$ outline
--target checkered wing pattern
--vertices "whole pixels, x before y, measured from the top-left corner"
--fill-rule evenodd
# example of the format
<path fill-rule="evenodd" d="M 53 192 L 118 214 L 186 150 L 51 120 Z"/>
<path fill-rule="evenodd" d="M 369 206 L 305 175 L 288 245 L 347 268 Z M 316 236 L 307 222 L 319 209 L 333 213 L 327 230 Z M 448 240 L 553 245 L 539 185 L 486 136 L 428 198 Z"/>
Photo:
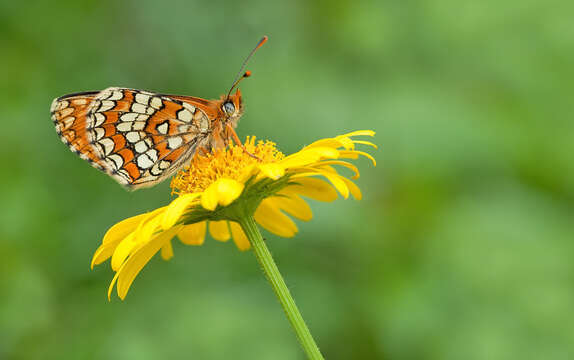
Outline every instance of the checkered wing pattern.
<path fill-rule="evenodd" d="M 133 89 L 119 88 L 109 88 L 99 92 L 90 92 L 67 95 L 53 101 L 51 109 L 52 118 L 59 136 L 66 145 L 83 159 L 88 161 L 95 167 L 107 173 L 122 185 L 133 189 L 152 186 L 170 176 L 192 157 L 197 149 L 209 146 L 209 136 L 211 132 L 211 122 L 206 112 L 193 102 L 185 101 L 185 97 L 176 98 Z"/>

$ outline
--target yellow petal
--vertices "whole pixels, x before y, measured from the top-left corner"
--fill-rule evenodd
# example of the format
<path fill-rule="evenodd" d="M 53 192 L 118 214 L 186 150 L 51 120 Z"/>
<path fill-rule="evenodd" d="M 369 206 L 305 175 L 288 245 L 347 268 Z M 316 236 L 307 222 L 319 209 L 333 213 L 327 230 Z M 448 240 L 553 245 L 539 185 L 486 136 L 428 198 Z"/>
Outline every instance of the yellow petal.
<path fill-rule="evenodd" d="M 231 232 L 234 242 L 238 248 L 239 250 L 244 251 L 248 250 L 251 246 L 249 241 L 247 237 L 238 223 L 234 222 L 229 222 L 230 226 Z"/>
<path fill-rule="evenodd" d="M 321 176 L 322 175 L 328 179 L 344 198 L 347 199 L 349 195 L 349 190 L 346 184 L 341 178 L 338 174 L 334 174 L 330 172 L 321 172 Z"/>
<path fill-rule="evenodd" d="M 200 193 L 194 193 L 190 194 L 185 194 L 180 196 L 171 202 L 164 213 L 162 218 L 161 225 L 164 231 L 173 226 L 179 220 L 182 215 L 187 209 L 190 204 L 200 196 Z"/>
<path fill-rule="evenodd" d="M 111 266 L 114 271 L 117 271 L 121 267 L 125 260 L 130 254 L 138 245 L 135 236 L 135 231 L 126 237 L 117 247 L 114 252 L 111 261 Z"/>
<path fill-rule="evenodd" d="M 103 238 L 102 244 L 104 244 L 112 242 L 116 242 L 122 239 L 130 233 L 133 232 L 140 222 L 160 209 L 156 209 L 153 213 L 146 213 L 131 217 L 123 220 L 117 223 L 110 228 L 106 233 Z"/>
<path fill-rule="evenodd" d="M 135 230 L 141 222 L 152 216 L 163 209 L 163 207 L 150 212 L 125 219 L 111 227 L 106 233 L 102 241 L 102 245 L 95 251 L 91 264 L 91 268 L 107 260 L 113 253 L 118 245 L 127 235 Z"/>
<path fill-rule="evenodd" d="M 162 259 L 167 260 L 171 259 L 174 256 L 172 244 L 170 239 L 162 246 L 161 251 L 161 255 Z"/>
<path fill-rule="evenodd" d="M 287 157 L 278 163 L 285 168 L 295 168 L 308 165 L 313 164 L 317 162 L 322 159 L 334 159 L 339 157 L 339 151 L 333 148 L 329 147 L 314 147 L 312 148 L 304 149 L 298 152 Z"/>
<path fill-rule="evenodd" d="M 337 148 L 342 147 L 343 147 L 343 143 L 336 138 L 324 138 L 326 139 L 321 139 L 314 142 L 304 147 L 304 149 L 305 149 L 316 147 L 329 147 L 337 149 Z"/>
<path fill-rule="evenodd" d="M 227 221 L 210 221 L 209 224 L 209 230 L 211 235 L 215 240 L 222 241 L 227 241 L 230 239 L 230 235 L 228 226 Z"/>
<path fill-rule="evenodd" d="M 277 163 L 269 163 L 265 164 L 259 165 L 259 169 L 261 173 L 265 175 L 267 177 L 276 180 L 280 178 L 284 175 L 285 171 L 284 167 Z"/>
<path fill-rule="evenodd" d="M 220 178 L 206 189 L 202 195 L 201 199 L 201 203 L 204 208 L 212 211 L 216 208 L 218 204 L 224 206 L 228 205 L 240 196 L 244 188 L 244 184 L 232 179 L 224 178 Z"/>
<path fill-rule="evenodd" d="M 355 183 L 348 179 L 342 176 L 339 176 L 341 180 L 343 180 L 347 186 L 353 196 L 356 200 L 360 200 L 362 199 L 362 195 L 361 191 L 357 185 Z"/>
<path fill-rule="evenodd" d="M 356 144 L 360 144 L 370 146 L 374 148 L 374 149 L 378 149 L 378 147 L 377 145 L 373 143 L 368 141 L 354 140 L 352 141 Z"/>
<path fill-rule="evenodd" d="M 295 194 L 291 194 L 283 192 L 280 192 L 277 194 L 281 196 L 276 196 L 269 198 L 269 201 L 272 201 L 276 207 L 299 219 L 304 221 L 308 221 L 312 219 L 312 213 L 311 209 L 305 200 Z"/>
<path fill-rule="evenodd" d="M 140 243 L 144 243 L 150 240 L 150 239 L 157 231 L 161 229 L 160 224 L 163 219 L 163 215 L 164 214 L 160 213 L 155 216 L 143 221 L 141 226 L 138 227 L 135 232 L 135 241 Z"/>
<path fill-rule="evenodd" d="M 345 137 L 360 136 L 374 136 L 376 133 L 374 131 L 370 130 L 357 130 L 359 131 L 354 131 L 346 134 L 340 135 Z"/>
<path fill-rule="evenodd" d="M 354 172 L 353 179 L 358 179 L 360 175 L 358 168 L 354 165 L 350 163 L 343 161 L 335 160 L 332 160 L 328 161 L 324 161 L 319 164 L 319 166 L 330 165 L 339 165 L 347 168 Z"/>
<path fill-rule="evenodd" d="M 330 184 L 321 179 L 319 179 L 312 177 L 302 177 L 294 179 L 294 181 L 297 184 L 290 185 L 281 191 L 291 191 L 294 193 L 320 201 L 329 202 L 336 200 L 338 197 L 337 193 Z"/>
<path fill-rule="evenodd" d="M 116 272 L 109 286 L 108 291 L 108 300 L 111 301 L 111 296 L 114 286 L 116 283 L 120 273 Z"/>
<path fill-rule="evenodd" d="M 338 135 L 337 140 L 341 142 L 342 146 L 347 150 L 353 150 L 354 148 L 354 141 L 347 137 L 343 136 L 339 136 Z"/>
<path fill-rule="evenodd" d="M 254 215 L 255 220 L 263 227 L 269 231 L 281 237 L 293 237 L 297 231 L 297 227 L 294 222 L 277 208 L 273 204 L 269 199 L 266 199 L 261 202 Z"/>
<path fill-rule="evenodd" d="M 94 266 L 94 265 L 98 265 L 102 263 L 108 259 L 113 254 L 116 247 L 115 243 L 114 246 L 110 246 L 100 245 L 100 247 L 94 252 L 94 256 L 92 258 L 92 262 L 90 266 L 93 270 Z M 119 239 L 118 242 L 119 244 Z"/>
<path fill-rule="evenodd" d="M 203 222 L 195 223 L 190 225 L 186 225 L 179 231 L 177 235 L 182 243 L 189 245 L 202 245 L 204 241 L 205 237 L 206 227 L 206 221 L 201 221 Z"/>
<path fill-rule="evenodd" d="M 117 288 L 118 296 L 123 300 L 127 294 L 128 291 L 136 276 L 152 257 L 176 234 L 180 227 L 176 226 L 155 236 L 147 243 L 130 256 L 118 271 Z"/>
<path fill-rule="evenodd" d="M 340 155 L 342 158 L 346 158 L 357 159 L 359 154 L 366 157 L 371 160 L 371 161 L 375 167 L 376 165 L 376 161 L 373 156 L 365 152 L 356 150 L 352 150 L 354 151 L 342 151 L 341 150 Z"/>

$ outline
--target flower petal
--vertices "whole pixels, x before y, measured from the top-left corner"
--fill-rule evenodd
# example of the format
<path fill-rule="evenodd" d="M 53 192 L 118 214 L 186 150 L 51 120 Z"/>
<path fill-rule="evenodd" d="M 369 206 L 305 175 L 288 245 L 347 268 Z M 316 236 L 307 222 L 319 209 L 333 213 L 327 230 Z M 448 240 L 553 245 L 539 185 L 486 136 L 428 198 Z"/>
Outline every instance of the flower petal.
<path fill-rule="evenodd" d="M 152 257 L 174 236 L 181 227 L 177 226 L 166 231 L 162 232 L 155 236 L 147 243 L 131 255 L 118 271 L 117 288 L 118 296 L 123 300 L 127 294 L 128 291 L 136 276 Z"/>
<path fill-rule="evenodd" d="M 209 230 L 211 235 L 215 240 L 222 241 L 227 241 L 231 238 L 230 237 L 229 229 L 227 221 L 210 221 L 209 224 Z"/>
<path fill-rule="evenodd" d="M 344 181 L 353 196 L 356 200 L 361 200 L 362 198 L 362 194 L 360 188 L 352 181 L 344 177 L 339 175 L 340 179 Z"/>
<path fill-rule="evenodd" d="M 235 243 L 239 250 L 244 251 L 250 249 L 251 245 L 247 237 L 243 231 L 243 230 L 239 224 L 235 222 L 229 222 L 232 236 Z"/>
<path fill-rule="evenodd" d="M 295 194 L 290 193 L 279 192 L 277 196 L 269 198 L 269 201 L 272 201 L 278 208 L 299 219 L 304 221 L 308 221 L 312 219 L 312 213 L 311 209 L 305 200 Z"/>
<path fill-rule="evenodd" d="M 218 204 L 224 206 L 228 205 L 240 196 L 244 188 L 244 184 L 232 179 L 226 178 L 220 178 L 208 187 L 203 193 L 201 197 L 201 203 L 204 208 L 212 211 L 216 208 Z"/>
<path fill-rule="evenodd" d="M 360 175 L 358 168 L 354 165 L 348 162 L 344 161 L 335 160 L 332 160 L 328 161 L 324 161 L 318 164 L 319 168 L 326 165 L 339 165 L 349 169 L 354 172 L 353 179 L 357 179 L 361 176 Z"/>
<path fill-rule="evenodd" d="M 349 190 L 346 184 L 341 178 L 338 174 L 334 174 L 330 172 L 324 172 L 324 171 L 320 173 L 322 175 L 328 179 L 344 198 L 347 199 L 349 195 Z"/>
<path fill-rule="evenodd" d="M 321 139 L 314 142 L 304 147 L 304 149 L 307 149 L 317 147 L 329 147 L 334 148 L 336 149 L 340 147 L 344 147 L 344 143 L 337 138 L 327 138 L 325 139 Z"/>
<path fill-rule="evenodd" d="M 320 201 L 329 202 L 336 200 L 338 197 L 337 193 L 330 184 L 321 179 L 316 178 L 312 177 L 303 177 L 294 179 L 295 184 L 290 185 L 281 191 L 291 191 L 294 193 Z"/>
<path fill-rule="evenodd" d="M 345 137 L 360 136 L 373 136 L 377 133 L 375 131 L 369 130 L 357 130 L 359 131 L 354 131 L 346 134 L 340 135 Z"/>
<path fill-rule="evenodd" d="M 348 151 L 341 151 L 340 154 L 341 158 L 346 158 L 357 159 L 359 154 L 370 159 L 374 166 L 376 166 L 376 161 L 373 156 L 365 152 L 356 150 L 350 150 Z"/>
<path fill-rule="evenodd" d="M 206 227 L 206 220 L 198 223 L 183 226 L 183 228 L 179 231 L 177 235 L 182 243 L 189 245 L 202 245 L 204 241 L 205 237 Z"/>
<path fill-rule="evenodd" d="M 134 232 L 135 236 L 135 241 L 141 243 L 145 243 L 149 241 L 152 236 L 156 233 L 156 231 L 160 230 L 160 224 L 163 219 L 163 215 L 164 214 L 160 213 L 155 216 L 147 219 L 143 221 Z"/>
<path fill-rule="evenodd" d="M 375 144 L 371 142 L 367 141 L 358 140 L 354 140 L 352 141 L 356 144 L 360 144 L 370 146 L 374 148 L 374 149 L 378 149 L 378 146 Z"/>
<path fill-rule="evenodd" d="M 167 260 L 171 259 L 174 256 L 172 244 L 170 238 L 161 249 L 161 255 L 162 259 Z"/>
<path fill-rule="evenodd" d="M 155 213 L 158 209 L 157 209 L 152 212 L 142 214 L 125 219 L 114 225 L 107 231 L 103 238 L 102 243 L 105 244 L 110 242 L 114 242 L 118 241 L 122 239 L 130 233 L 134 231 L 142 220 L 151 215 Z"/>
<path fill-rule="evenodd" d="M 254 215 L 255 220 L 263 227 L 269 231 L 281 237 L 292 237 L 298 232 L 297 227 L 293 221 L 287 216 L 281 212 L 278 208 L 274 206 L 270 199 L 266 199 L 261 202 Z"/>
<path fill-rule="evenodd" d="M 163 230 L 166 230 L 170 228 L 178 221 L 189 205 L 201 195 L 200 193 L 194 193 L 190 194 L 185 194 L 180 196 L 171 202 L 164 213 L 162 218 L 161 225 Z"/>
<path fill-rule="evenodd" d="M 163 210 L 163 206 L 162 208 L 156 209 L 151 212 L 145 213 L 125 219 L 111 227 L 105 234 L 101 244 L 94 254 L 91 264 L 92 270 L 94 266 L 100 264 L 110 258 L 118 245 L 125 237 L 136 229 L 145 220 Z"/>
<path fill-rule="evenodd" d="M 295 168 L 308 165 L 313 164 L 322 159 L 334 159 L 339 157 L 339 151 L 336 149 L 330 147 L 321 147 L 316 147 L 304 149 L 283 159 L 278 163 L 285 168 Z"/>
<path fill-rule="evenodd" d="M 277 163 L 266 163 L 268 164 L 263 164 L 258 167 L 261 173 L 267 177 L 276 180 L 282 177 L 285 173 L 285 168 L 279 164 Z"/>
<path fill-rule="evenodd" d="M 111 261 L 111 266 L 114 271 L 118 270 L 132 251 L 138 244 L 135 238 L 135 232 L 130 233 L 117 247 L 113 253 Z"/>

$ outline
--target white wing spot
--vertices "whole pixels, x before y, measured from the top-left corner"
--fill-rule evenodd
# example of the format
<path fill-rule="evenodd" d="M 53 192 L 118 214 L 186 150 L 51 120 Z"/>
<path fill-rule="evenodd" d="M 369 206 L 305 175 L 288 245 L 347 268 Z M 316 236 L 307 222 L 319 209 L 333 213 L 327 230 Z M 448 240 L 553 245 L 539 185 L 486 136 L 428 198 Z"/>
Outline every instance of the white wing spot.
<path fill-rule="evenodd" d="M 130 113 L 126 113 L 121 115 L 120 118 L 121 122 L 122 121 L 130 122 L 135 121 L 139 114 L 131 112 Z"/>
<path fill-rule="evenodd" d="M 145 114 L 146 112 L 147 106 L 139 103 L 133 103 L 131 107 L 131 109 L 133 112 Z"/>
<path fill-rule="evenodd" d="M 149 149 L 148 146 L 145 141 L 140 141 L 135 144 L 135 148 L 136 152 L 140 153 L 144 153 L 145 152 Z"/>
<path fill-rule="evenodd" d="M 161 124 L 156 127 L 157 131 L 161 134 L 167 134 L 169 126 L 169 124 L 167 121 Z"/>
<path fill-rule="evenodd" d="M 153 97 L 150 104 L 153 108 L 158 109 L 160 109 L 161 108 L 163 104 L 162 100 L 158 97 Z"/>
<path fill-rule="evenodd" d="M 135 123 L 129 122 L 120 122 L 116 127 L 117 131 L 123 132 L 127 132 L 132 130 L 132 125 Z"/>
<path fill-rule="evenodd" d="M 104 114 L 99 113 L 95 113 L 94 115 L 95 117 L 95 121 L 94 126 L 99 126 L 105 122 L 106 118 Z"/>
<path fill-rule="evenodd" d="M 123 92 L 119 90 L 115 90 L 111 92 L 111 94 L 105 99 L 112 100 L 119 100 L 123 98 Z"/>
<path fill-rule="evenodd" d="M 184 108 L 177 112 L 177 118 L 185 122 L 191 122 L 193 118 L 193 113 L 189 111 L 190 110 Z"/>
<path fill-rule="evenodd" d="M 103 128 L 97 127 L 98 128 L 94 128 L 94 129 L 96 136 L 96 140 L 100 140 L 103 136 L 104 138 L 105 130 Z"/>
<path fill-rule="evenodd" d="M 149 149 L 145 154 L 154 162 L 156 162 L 158 159 L 158 153 L 156 149 Z"/>
<path fill-rule="evenodd" d="M 85 99 L 76 99 L 71 102 L 75 105 L 85 105 L 89 102 Z"/>
<path fill-rule="evenodd" d="M 179 137 L 174 137 L 168 138 L 168 148 L 173 149 L 171 150 L 176 149 L 182 145 L 183 141 L 183 139 L 182 138 L 178 136 Z"/>
<path fill-rule="evenodd" d="M 136 102 L 147 106 L 149 102 L 150 96 L 145 94 L 143 94 L 139 93 L 135 95 L 135 100 Z"/>
<path fill-rule="evenodd" d="M 123 157 L 117 154 L 112 154 L 110 155 L 106 158 L 112 161 L 108 163 L 112 163 L 113 167 L 117 170 L 121 168 L 123 164 Z"/>
<path fill-rule="evenodd" d="M 139 168 L 143 169 L 147 169 L 153 166 L 154 163 L 146 154 L 142 154 L 138 156 L 137 160 L 137 164 Z"/>
<path fill-rule="evenodd" d="M 60 110 L 68 107 L 69 106 L 69 102 L 65 100 L 61 100 L 63 101 L 58 102 L 56 106 L 55 105 L 55 110 Z"/>
<path fill-rule="evenodd" d="M 75 121 L 75 117 L 71 116 L 69 116 L 65 118 L 61 121 L 64 123 L 66 129 L 73 125 L 74 121 Z"/>
<path fill-rule="evenodd" d="M 103 146 L 105 155 L 106 155 L 110 154 L 113 150 L 115 146 L 114 142 L 109 138 L 104 138 L 100 140 L 97 142 Z"/>
<path fill-rule="evenodd" d="M 144 121 L 137 121 L 135 122 L 134 122 L 132 127 L 134 131 L 135 130 L 143 130 L 146 124 L 146 122 Z"/>
<path fill-rule="evenodd" d="M 133 132 L 128 132 L 125 136 L 128 141 L 132 143 L 138 142 L 141 138 L 140 134 L 141 133 L 132 131 Z"/>
<path fill-rule="evenodd" d="M 189 104 L 184 102 L 184 103 L 181 105 L 192 113 L 194 113 L 196 108 L 195 107 L 195 106 Z"/>
<path fill-rule="evenodd" d="M 59 115 L 61 117 L 65 117 L 73 113 L 74 112 L 74 108 L 69 107 L 62 110 Z"/>
<path fill-rule="evenodd" d="M 103 100 L 98 110 L 96 111 L 101 112 L 107 111 L 114 108 L 115 106 L 115 101 L 109 100 Z"/>

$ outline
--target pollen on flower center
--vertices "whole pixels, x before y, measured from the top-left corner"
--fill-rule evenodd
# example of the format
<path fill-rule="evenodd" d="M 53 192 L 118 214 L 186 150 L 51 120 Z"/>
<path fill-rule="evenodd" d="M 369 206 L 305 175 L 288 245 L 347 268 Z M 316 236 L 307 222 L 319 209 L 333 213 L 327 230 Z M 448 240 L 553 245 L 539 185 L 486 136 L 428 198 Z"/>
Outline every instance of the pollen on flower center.
<path fill-rule="evenodd" d="M 244 170 L 253 165 L 271 163 L 279 161 L 285 157 L 276 147 L 276 144 L 270 141 L 259 141 L 255 144 L 255 137 L 247 137 L 244 146 L 247 151 L 258 158 L 258 160 L 244 151 L 240 146 L 233 144 L 227 148 L 214 150 L 212 153 L 204 154 L 197 153 L 191 161 L 189 165 L 180 170 L 171 182 L 172 194 L 182 195 L 182 194 L 202 192 L 220 178 L 238 179 L 242 174 Z"/>

